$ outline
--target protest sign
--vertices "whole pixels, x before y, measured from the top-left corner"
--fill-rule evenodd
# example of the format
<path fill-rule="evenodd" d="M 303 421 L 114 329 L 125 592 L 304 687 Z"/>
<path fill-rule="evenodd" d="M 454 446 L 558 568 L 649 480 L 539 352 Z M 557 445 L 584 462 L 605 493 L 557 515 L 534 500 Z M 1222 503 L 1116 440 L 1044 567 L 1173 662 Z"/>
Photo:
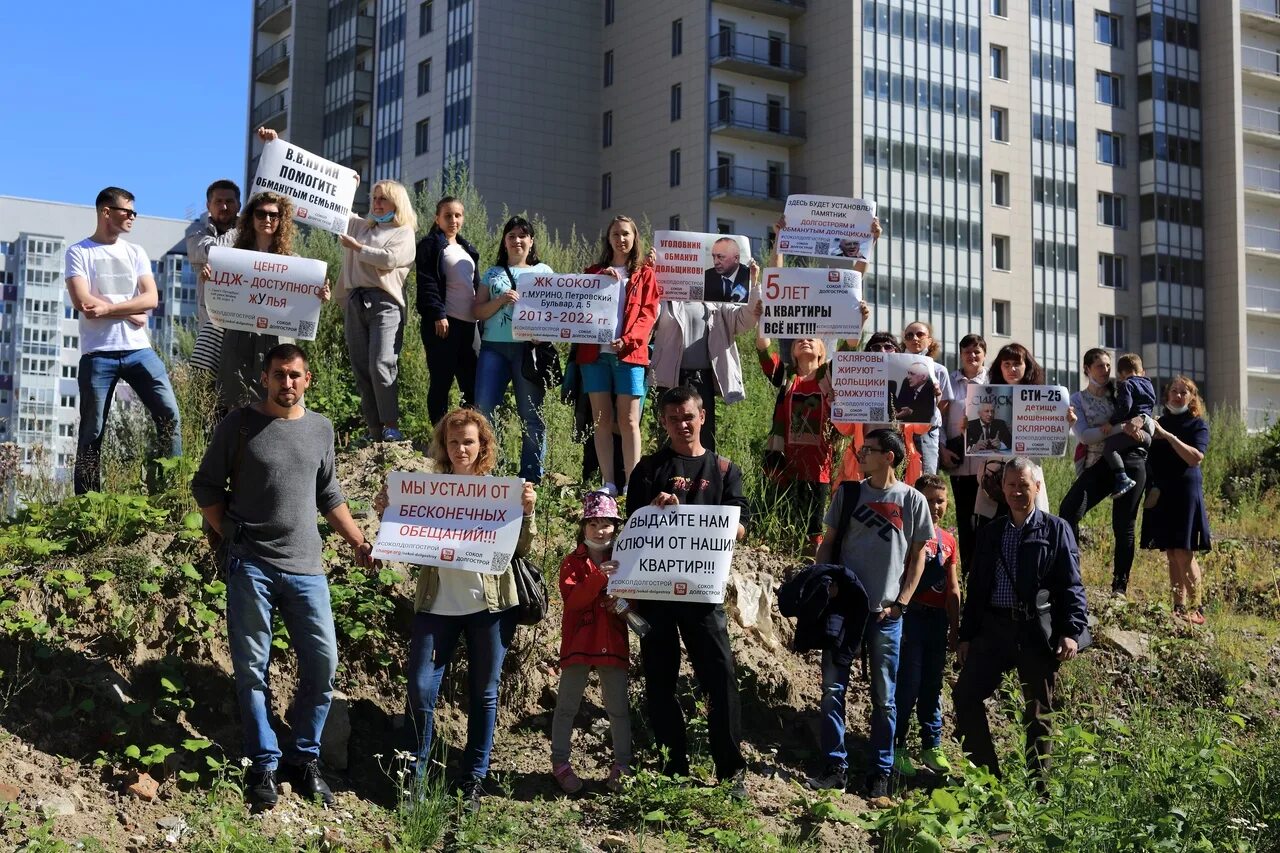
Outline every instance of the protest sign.
<path fill-rule="evenodd" d="M 976 457 L 1008 457 L 1016 455 L 1034 457 L 1060 456 L 1065 454 L 1070 430 L 1067 414 L 1069 395 L 1067 389 L 1060 386 L 1028 385 L 969 385 L 966 406 L 965 454 Z"/>
<path fill-rule="evenodd" d="M 832 360 L 831 381 L 833 394 L 832 421 L 840 423 L 887 423 L 893 421 L 913 423 L 929 423 L 936 408 L 933 360 L 923 355 L 873 352 L 837 352 Z"/>
<path fill-rule="evenodd" d="M 620 290 L 619 280 L 606 275 L 568 274 L 527 272 L 518 276 L 517 289 L 520 297 L 513 309 L 512 335 L 516 340 L 561 341 L 573 343 L 608 344 L 615 338 Z"/>
<path fill-rule="evenodd" d="M 218 328 L 292 337 L 305 340 L 315 340 L 327 268 L 324 262 L 312 259 L 215 246 L 208 251 L 212 276 L 204 288 L 204 302 L 211 322 Z"/>
<path fill-rule="evenodd" d="M 616 597 L 709 603 L 722 603 L 736 539 L 740 510 L 737 506 L 679 506 L 662 507 L 646 506 L 633 513 L 615 543 L 613 555 L 620 567 L 609 579 L 608 592 Z"/>
<path fill-rule="evenodd" d="M 762 333 L 768 337 L 795 338 L 859 338 L 862 330 L 862 319 L 859 306 L 862 296 L 862 275 L 858 272 L 846 269 L 768 268 L 764 270 L 763 300 Z"/>
<path fill-rule="evenodd" d="M 654 231 L 654 248 L 657 255 L 656 276 L 663 300 L 686 301 L 747 302 L 750 294 L 750 277 L 749 264 L 752 258 L 749 240 L 745 236 L 675 231 Z"/>
<path fill-rule="evenodd" d="M 340 235 L 346 233 L 356 190 L 359 183 L 359 174 L 348 167 L 326 160 L 281 139 L 276 139 L 264 145 L 248 195 L 250 199 L 259 192 L 272 191 L 288 198 L 294 203 L 294 220 Z"/>
<path fill-rule="evenodd" d="M 784 212 L 786 226 L 777 235 L 777 248 L 782 254 L 845 258 L 854 261 L 868 259 L 874 244 L 871 226 L 876 210 L 876 204 L 862 199 L 812 195 L 790 195 L 787 200 Z"/>
<path fill-rule="evenodd" d="M 389 503 L 382 517 L 373 554 L 375 558 L 490 574 L 503 574 L 511 562 L 520 533 L 523 514 L 522 502 L 523 480 L 514 478 L 397 472 L 388 475 L 387 492 Z"/>

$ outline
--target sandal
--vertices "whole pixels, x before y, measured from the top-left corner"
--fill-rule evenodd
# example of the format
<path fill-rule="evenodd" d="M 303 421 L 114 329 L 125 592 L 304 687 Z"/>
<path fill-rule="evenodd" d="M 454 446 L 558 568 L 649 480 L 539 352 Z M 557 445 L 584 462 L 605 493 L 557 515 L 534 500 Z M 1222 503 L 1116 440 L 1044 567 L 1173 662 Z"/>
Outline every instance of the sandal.
<path fill-rule="evenodd" d="M 577 775 L 570 764 L 566 763 L 553 767 L 553 775 L 563 792 L 570 795 L 575 794 L 582 790 L 583 786 L 583 781 Z"/>

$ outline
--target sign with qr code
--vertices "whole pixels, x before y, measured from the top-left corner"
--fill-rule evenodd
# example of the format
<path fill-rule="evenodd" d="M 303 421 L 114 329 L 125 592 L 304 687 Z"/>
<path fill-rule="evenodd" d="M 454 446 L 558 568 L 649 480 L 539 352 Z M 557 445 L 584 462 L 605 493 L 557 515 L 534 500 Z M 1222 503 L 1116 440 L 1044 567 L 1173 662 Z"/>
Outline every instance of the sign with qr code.
<path fill-rule="evenodd" d="M 645 506 L 633 513 L 615 543 L 613 556 L 620 566 L 608 581 L 608 593 L 617 597 L 722 604 L 736 541 L 740 510 L 737 506 L 680 505 L 664 507 Z"/>
<path fill-rule="evenodd" d="M 523 515 L 522 502 L 523 482 L 520 478 L 482 477 L 442 474 L 390 472 L 387 485 L 388 505 L 382 516 L 373 553 L 376 558 L 486 574 L 501 574 L 506 571 L 518 542 Z"/>
<path fill-rule="evenodd" d="M 1006 458 L 1016 454 L 1037 458 L 1065 455 L 1070 427 L 1067 411 L 1069 405 L 1069 392 L 1062 386 L 1028 385 L 979 385 L 969 384 L 965 412 L 965 452 L 966 456 Z"/>
<path fill-rule="evenodd" d="M 936 363 L 927 356 L 897 353 L 841 351 L 834 354 L 831 363 L 832 421 L 838 423 L 886 424 L 891 422 L 930 423 L 936 408 Z"/>
<path fill-rule="evenodd" d="M 204 302 L 211 321 L 217 328 L 314 340 L 325 289 L 327 266 L 324 262 L 312 259 L 215 246 L 208 251 L 211 276 L 204 289 Z"/>
<path fill-rule="evenodd" d="M 862 331 L 862 318 L 859 305 L 862 299 L 862 273 L 849 269 L 789 268 L 765 268 L 762 287 L 763 309 L 760 324 L 761 333 L 766 337 L 787 339 L 806 338 L 832 338 L 859 339 Z"/>
<path fill-rule="evenodd" d="M 557 341 L 594 344 L 612 342 L 617 328 L 621 288 L 619 280 L 610 275 L 527 272 L 518 276 L 519 299 L 513 307 L 512 335 L 516 340 L 537 341 Z"/>
<path fill-rule="evenodd" d="M 355 193 L 359 183 L 359 174 L 354 170 L 320 157 L 281 139 L 276 139 L 264 145 L 253 182 L 246 197 L 250 198 L 261 191 L 271 191 L 287 197 L 293 202 L 295 220 L 339 235 L 347 233 Z"/>
<path fill-rule="evenodd" d="M 752 259 L 750 241 L 745 236 L 681 231 L 654 231 L 654 248 L 657 258 L 655 272 L 663 300 L 678 301 L 707 301 L 744 303 L 749 301 L 752 288 L 750 266 Z"/>
<path fill-rule="evenodd" d="M 876 202 L 859 199 L 813 195 L 790 195 L 784 210 L 785 226 L 777 235 L 779 251 L 787 255 L 800 255 L 845 260 L 853 262 L 868 260 L 875 244 L 871 226 L 876 213 Z"/>

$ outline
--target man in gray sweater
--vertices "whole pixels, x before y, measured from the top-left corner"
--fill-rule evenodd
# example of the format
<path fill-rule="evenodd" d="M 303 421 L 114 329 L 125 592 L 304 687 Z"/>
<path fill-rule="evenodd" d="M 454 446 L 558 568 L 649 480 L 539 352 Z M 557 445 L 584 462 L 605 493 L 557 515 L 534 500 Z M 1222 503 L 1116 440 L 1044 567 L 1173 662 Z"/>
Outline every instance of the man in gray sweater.
<path fill-rule="evenodd" d="M 243 730 L 245 755 L 251 762 L 245 788 L 254 809 L 269 809 L 277 803 L 276 773 L 282 754 L 269 720 L 268 681 L 273 613 L 278 607 L 298 656 L 298 688 L 287 718 L 295 739 L 286 764 L 293 770 L 295 789 L 306 798 L 320 797 L 329 805 L 334 797 L 319 769 L 320 738 L 331 702 L 337 663 L 337 647 L 328 584 L 323 571 L 318 513 L 353 547 L 357 564 L 371 566 L 373 548 L 353 521 L 335 475 L 333 426 L 328 419 L 299 405 L 311 379 L 304 351 L 292 344 L 281 344 L 267 353 L 262 380 L 267 392 L 265 400 L 230 413 L 217 427 L 191 487 L 205 519 L 221 541 L 227 588 L 228 635 Z"/>

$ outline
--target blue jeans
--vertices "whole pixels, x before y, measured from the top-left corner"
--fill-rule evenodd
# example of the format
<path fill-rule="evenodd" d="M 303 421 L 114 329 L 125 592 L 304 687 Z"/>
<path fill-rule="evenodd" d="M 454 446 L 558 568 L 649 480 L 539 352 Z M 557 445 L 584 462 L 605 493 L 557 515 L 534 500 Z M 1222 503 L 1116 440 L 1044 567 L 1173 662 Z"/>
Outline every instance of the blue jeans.
<path fill-rule="evenodd" d="M 476 407 L 492 422 L 494 409 L 502 402 L 508 383 L 513 384 L 517 413 L 523 425 L 521 443 L 520 476 L 529 482 L 539 483 L 543 474 L 543 462 L 546 452 L 545 425 L 541 411 L 546 391 L 540 383 L 525 379 L 522 369 L 523 353 L 526 346 L 525 342 L 503 342 L 483 341 L 478 359 L 476 379 Z"/>
<path fill-rule="evenodd" d="M 164 364 L 154 350 L 149 347 L 130 351 L 100 351 L 83 354 L 79 362 L 78 381 L 80 420 L 74 475 L 74 490 L 76 494 L 101 490 L 100 471 L 101 449 L 116 384 L 122 378 L 132 388 L 151 415 L 157 429 L 157 452 L 169 456 L 180 456 L 182 452 L 179 410 Z"/>
<path fill-rule="evenodd" d="M 904 616 L 900 652 L 896 697 L 897 719 L 902 721 L 896 741 L 899 746 L 905 746 L 913 708 L 920 723 L 922 748 L 929 749 L 940 745 L 942 727 L 941 694 L 947 651 L 948 617 L 945 609 L 920 605 L 911 607 Z"/>
<path fill-rule="evenodd" d="M 290 760 L 298 764 L 319 758 L 321 736 L 331 703 L 338 656 L 328 583 L 325 575 L 305 575 L 280 571 L 265 563 L 231 557 L 227 565 L 227 618 L 230 649 L 243 732 L 245 754 L 256 771 L 276 769 L 282 754 L 269 720 L 268 673 L 272 647 L 272 613 L 278 607 L 298 658 L 299 684 L 286 718 L 294 737 Z"/>
<path fill-rule="evenodd" d="M 920 434 L 915 438 L 916 446 L 921 455 L 922 461 L 922 474 L 936 474 L 938 469 L 939 453 L 940 429 L 939 425 L 935 425 L 926 433 Z"/>
<path fill-rule="evenodd" d="M 498 690 L 502 664 L 517 627 L 513 610 L 496 612 L 483 611 L 463 616 L 444 616 L 421 612 L 416 613 L 412 624 L 408 679 L 408 700 L 417 738 L 416 778 L 420 782 L 427 773 L 433 737 L 434 713 L 442 680 L 462 634 L 467 636 L 469 697 L 467 742 L 459 767 L 461 779 L 482 780 L 487 776 L 498 708 Z"/>
<path fill-rule="evenodd" d="M 902 618 L 877 621 L 874 613 L 870 617 L 863 639 L 869 651 L 872 707 L 869 745 L 876 773 L 886 775 L 892 772 L 896 715 L 895 689 L 902 629 Z M 845 701 L 851 667 L 837 665 L 834 651 L 825 649 L 822 659 L 823 694 L 821 704 L 820 748 L 826 754 L 828 763 L 847 767 L 847 751 L 845 743 Z"/>

